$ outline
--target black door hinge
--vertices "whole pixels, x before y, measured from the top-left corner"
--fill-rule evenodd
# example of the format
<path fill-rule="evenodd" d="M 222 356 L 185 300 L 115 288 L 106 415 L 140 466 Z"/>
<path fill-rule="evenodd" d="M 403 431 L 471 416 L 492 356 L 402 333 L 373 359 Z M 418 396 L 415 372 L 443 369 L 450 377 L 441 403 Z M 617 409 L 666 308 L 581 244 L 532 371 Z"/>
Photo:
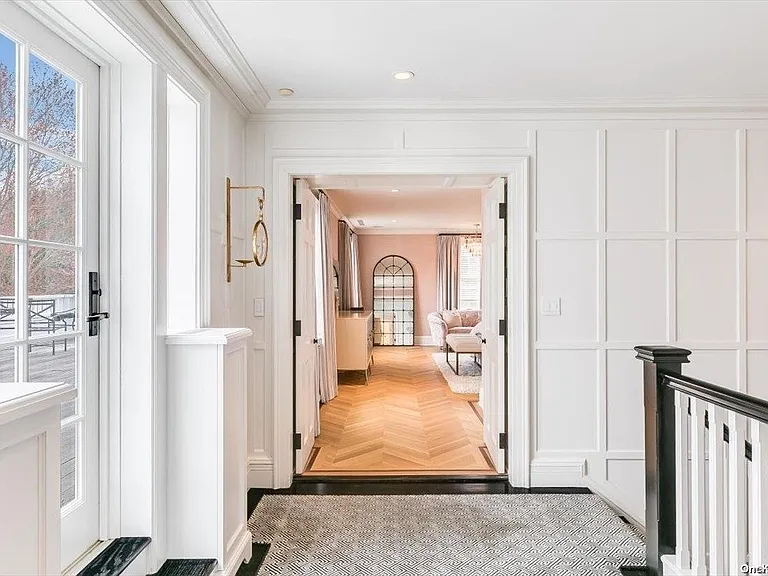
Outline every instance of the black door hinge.
<path fill-rule="evenodd" d="M 499 203 L 499 219 L 506 219 L 507 217 L 507 204 L 508 203 L 504 202 L 503 203 Z"/>
<path fill-rule="evenodd" d="M 302 205 L 297 203 L 296 203 L 293 208 L 294 218 L 295 220 L 300 221 L 302 218 Z"/>
<path fill-rule="evenodd" d="M 295 320 L 294 323 L 294 336 L 301 336 L 302 334 L 302 327 L 301 320 Z"/>
<path fill-rule="evenodd" d="M 295 450 L 301 449 L 302 445 L 302 434 L 300 433 L 294 433 L 293 438 L 293 446 Z"/>
<path fill-rule="evenodd" d="M 499 322 L 499 336 L 507 337 L 507 323 L 506 319 L 500 319 Z"/>
<path fill-rule="evenodd" d="M 499 433 L 499 448 L 502 449 L 507 449 L 508 445 L 507 438 L 507 433 L 505 432 L 501 432 L 503 433 Z"/>

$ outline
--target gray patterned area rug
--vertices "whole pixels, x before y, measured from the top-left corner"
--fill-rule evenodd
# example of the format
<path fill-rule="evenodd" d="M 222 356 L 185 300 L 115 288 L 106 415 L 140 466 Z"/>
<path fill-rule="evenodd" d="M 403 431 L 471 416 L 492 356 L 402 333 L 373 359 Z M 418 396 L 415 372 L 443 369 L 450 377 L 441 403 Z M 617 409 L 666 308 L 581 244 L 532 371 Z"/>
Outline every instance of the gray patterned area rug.
<path fill-rule="evenodd" d="M 259 575 L 346 576 L 455 576 L 493 576 L 618 575 L 620 564 L 644 564 L 645 547 L 642 539 L 597 496 L 585 494 L 569 495 L 525 495 L 326 496 L 294 495 L 269 495 L 264 497 L 248 522 L 255 542 L 272 543 Z"/>

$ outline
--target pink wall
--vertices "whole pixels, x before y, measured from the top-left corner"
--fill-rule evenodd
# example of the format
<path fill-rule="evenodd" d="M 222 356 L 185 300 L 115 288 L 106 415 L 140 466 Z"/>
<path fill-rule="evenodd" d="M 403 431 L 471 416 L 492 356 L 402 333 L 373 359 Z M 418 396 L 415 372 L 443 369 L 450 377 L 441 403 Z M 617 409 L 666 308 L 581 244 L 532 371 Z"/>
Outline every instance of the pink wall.
<path fill-rule="evenodd" d="M 415 336 L 426 336 L 430 335 L 427 314 L 436 310 L 437 290 L 437 235 L 359 235 L 360 267 L 361 265 L 363 301 L 366 309 L 372 309 L 372 280 L 373 268 L 380 259 L 389 255 L 399 255 L 407 259 L 413 266 L 415 277 Z"/>

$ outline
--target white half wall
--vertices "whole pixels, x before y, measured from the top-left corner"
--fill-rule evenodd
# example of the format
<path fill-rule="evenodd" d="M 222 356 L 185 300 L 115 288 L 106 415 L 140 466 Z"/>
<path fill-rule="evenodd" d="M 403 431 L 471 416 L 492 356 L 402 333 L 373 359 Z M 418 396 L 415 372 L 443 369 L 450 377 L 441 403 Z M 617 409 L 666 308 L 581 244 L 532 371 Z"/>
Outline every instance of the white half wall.
<path fill-rule="evenodd" d="M 250 183 L 266 183 L 268 207 L 275 160 L 288 158 L 343 157 L 413 158 L 457 154 L 497 157 L 529 156 L 533 166 L 530 194 L 531 325 L 532 483 L 542 485 L 586 484 L 600 489 L 635 518 L 644 518 L 641 365 L 631 349 L 638 344 L 672 344 L 693 349 L 690 373 L 766 397 L 768 376 L 768 332 L 763 328 L 765 309 L 761 295 L 768 286 L 768 167 L 762 160 L 768 152 L 768 118 L 746 119 L 732 113 L 708 114 L 681 111 L 648 113 L 575 113 L 550 119 L 543 115 L 432 113 L 270 113 L 253 118 L 247 129 L 247 176 Z M 254 298 L 265 299 L 267 316 L 246 319 L 255 336 L 249 398 L 251 485 L 271 487 L 266 471 L 274 456 L 273 374 L 291 367 L 272 365 L 272 326 L 291 318 L 270 318 L 271 297 L 290 288 L 270 265 L 247 273 L 246 308 L 250 309 Z M 543 302 L 560 299 L 559 316 L 540 315 Z M 269 221 L 269 227 L 290 226 L 290 222 Z"/>

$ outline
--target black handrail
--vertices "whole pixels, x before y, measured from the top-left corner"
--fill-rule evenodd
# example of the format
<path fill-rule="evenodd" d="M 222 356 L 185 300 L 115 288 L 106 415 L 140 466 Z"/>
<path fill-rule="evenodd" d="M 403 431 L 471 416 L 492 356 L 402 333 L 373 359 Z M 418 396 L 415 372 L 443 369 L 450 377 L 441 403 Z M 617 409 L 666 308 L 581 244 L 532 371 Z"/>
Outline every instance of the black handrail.
<path fill-rule="evenodd" d="M 646 565 L 641 567 L 631 566 L 621 566 L 621 574 L 657 576 L 662 574 L 662 555 L 674 554 L 676 546 L 676 423 L 675 390 L 682 393 L 752 419 L 768 424 L 768 402 L 733 390 L 682 375 L 682 366 L 689 362 L 690 350 L 667 346 L 637 346 L 637 358 L 644 362 L 643 379 L 644 400 L 646 515 Z M 745 441 L 745 458 L 751 459 L 752 446 Z M 724 442 L 730 441 L 730 430 L 723 425 Z M 705 410 L 705 427 L 709 424 L 709 415 Z"/>
<path fill-rule="evenodd" d="M 736 413 L 768 424 L 768 403 L 764 400 L 733 390 L 680 374 L 670 373 L 662 370 L 660 373 L 663 383 L 673 389 L 695 398 L 711 403 Z"/>

